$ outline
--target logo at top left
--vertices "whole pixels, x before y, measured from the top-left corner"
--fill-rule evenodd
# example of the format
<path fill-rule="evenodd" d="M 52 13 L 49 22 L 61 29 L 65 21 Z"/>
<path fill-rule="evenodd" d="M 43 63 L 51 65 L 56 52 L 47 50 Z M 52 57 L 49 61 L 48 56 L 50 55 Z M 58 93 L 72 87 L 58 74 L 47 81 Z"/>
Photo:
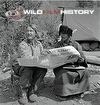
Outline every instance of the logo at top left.
<path fill-rule="evenodd" d="M 23 10 L 25 9 L 21 6 L 20 6 L 18 7 L 14 10 L 10 10 L 5 13 L 6 17 L 11 20 L 18 21 L 19 21 L 23 20 L 24 14 Z"/>

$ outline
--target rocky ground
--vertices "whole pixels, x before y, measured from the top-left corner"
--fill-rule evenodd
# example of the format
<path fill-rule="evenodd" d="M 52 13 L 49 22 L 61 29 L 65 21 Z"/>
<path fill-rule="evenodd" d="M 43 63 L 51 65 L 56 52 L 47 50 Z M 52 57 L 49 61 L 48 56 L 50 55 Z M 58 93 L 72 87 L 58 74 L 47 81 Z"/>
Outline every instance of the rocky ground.
<path fill-rule="evenodd" d="M 38 94 L 37 102 L 33 103 L 29 103 L 26 105 L 100 105 L 100 68 L 99 66 L 95 66 L 89 65 L 89 68 L 88 68 L 90 75 L 90 79 L 89 77 L 90 83 L 90 89 L 91 91 L 89 93 L 85 94 L 86 95 L 82 98 L 81 99 L 77 97 L 72 97 L 65 101 L 61 101 L 57 99 L 57 98 L 54 94 L 53 89 L 53 85 L 54 75 L 52 71 L 53 70 L 48 70 L 48 74 L 47 72 L 45 79 L 44 80 L 44 85 L 42 85 Z M 17 97 L 15 96 L 14 95 L 14 91 L 13 91 L 10 79 L 10 72 L 4 73 L 0 72 L 0 105 L 19 105 L 17 101 Z"/>

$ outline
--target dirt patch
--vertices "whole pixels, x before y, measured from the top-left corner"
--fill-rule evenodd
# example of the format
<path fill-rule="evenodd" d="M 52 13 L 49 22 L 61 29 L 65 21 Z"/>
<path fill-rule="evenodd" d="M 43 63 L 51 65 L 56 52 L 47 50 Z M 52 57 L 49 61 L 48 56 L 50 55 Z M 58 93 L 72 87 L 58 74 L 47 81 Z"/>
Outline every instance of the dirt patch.
<path fill-rule="evenodd" d="M 59 101 L 55 95 L 54 92 L 54 84 L 53 86 L 54 75 L 52 71 L 53 70 L 49 70 L 44 80 L 44 84 L 43 84 L 38 92 L 38 97 L 37 102 L 33 103 L 35 104 L 28 103 L 27 105 L 99 105 L 100 103 L 100 77 L 99 73 L 100 73 L 99 67 L 95 69 L 95 66 L 94 69 L 89 69 L 88 67 L 88 69 L 90 73 L 90 79 L 89 77 L 90 82 L 90 86 L 91 92 L 87 94 L 82 98 L 81 99 L 76 97 L 74 99 L 73 97 L 65 101 Z M 10 72 L 8 73 L 0 74 L 0 78 L 1 79 L 0 82 L 0 105 L 19 105 L 17 101 L 17 97 L 15 96 L 13 90 L 12 92 L 12 87 L 10 77 Z M 3 76 L 4 74 L 5 76 L 5 77 Z M 3 77 L 2 79 L 1 77 Z"/>

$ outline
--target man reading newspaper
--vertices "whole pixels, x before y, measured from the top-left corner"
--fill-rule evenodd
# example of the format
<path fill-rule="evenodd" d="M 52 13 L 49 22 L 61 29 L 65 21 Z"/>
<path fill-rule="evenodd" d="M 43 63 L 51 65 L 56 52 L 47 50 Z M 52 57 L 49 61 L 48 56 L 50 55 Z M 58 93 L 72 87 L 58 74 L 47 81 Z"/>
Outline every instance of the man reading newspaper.
<path fill-rule="evenodd" d="M 21 66 L 35 67 L 48 68 L 52 68 L 54 72 L 55 76 L 54 87 L 55 85 L 55 94 L 61 98 L 65 98 L 70 95 L 77 94 L 85 92 L 88 88 L 89 87 L 88 78 L 88 74 L 84 67 L 87 67 L 87 63 L 84 54 L 83 55 L 82 50 L 81 46 L 75 41 L 72 41 L 71 38 L 72 34 L 72 30 L 66 26 L 60 26 L 59 34 L 61 35 L 62 40 L 56 43 L 58 44 L 55 44 L 55 49 L 43 50 L 40 56 L 36 57 L 28 57 L 28 56 L 17 60 Z M 69 69 L 65 69 L 65 67 L 69 67 Z M 80 67 L 81 65 L 81 69 Z M 76 68 L 77 66 L 77 70 Z M 79 70 L 80 69 L 82 70 Z"/>
<path fill-rule="evenodd" d="M 56 43 L 55 46 L 57 48 L 71 45 L 72 46 L 80 53 L 80 56 L 76 62 L 73 62 L 68 64 L 68 63 L 54 69 L 55 78 L 54 83 L 55 89 L 55 93 L 58 97 L 58 98 L 66 100 L 67 96 L 74 95 L 78 95 L 83 93 L 89 89 L 89 88 L 88 71 L 84 69 L 89 65 L 87 65 L 86 59 L 82 51 L 82 49 L 80 45 L 75 41 L 71 39 L 73 31 L 69 27 L 62 25 L 61 25 L 59 29 L 59 35 L 61 36 L 61 40 Z M 84 68 L 80 68 L 81 66 L 85 68 L 83 69 Z"/>

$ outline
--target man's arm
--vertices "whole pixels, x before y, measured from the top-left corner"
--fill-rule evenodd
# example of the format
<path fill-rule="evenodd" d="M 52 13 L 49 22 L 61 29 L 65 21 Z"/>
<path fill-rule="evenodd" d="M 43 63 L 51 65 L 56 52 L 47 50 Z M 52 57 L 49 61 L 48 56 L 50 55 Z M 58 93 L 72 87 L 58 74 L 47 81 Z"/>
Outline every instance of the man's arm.
<path fill-rule="evenodd" d="M 40 49 L 41 54 L 43 50 L 43 46 L 42 43 L 38 41 Z"/>
<path fill-rule="evenodd" d="M 80 44 L 77 42 L 76 41 L 74 45 L 78 48 L 76 48 L 80 54 L 81 56 L 82 57 L 78 59 L 78 63 L 83 66 L 86 67 L 88 67 L 86 58 L 83 52 L 82 53 L 82 48 Z"/>
<path fill-rule="evenodd" d="M 18 53 L 20 58 L 32 58 L 32 53 L 33 51 L 30 45 L 29 45 L 24 41 L 23 41 L 19 44 Z"/>
<path fill-rule="evenodd" d="M 24 45 L 19 44 L 19 46 L 17 52 L 10 56 L 9 64 L 11 65 L 18 64 L 17 59 L 18 58 L 20 58 L 23 54 L 22 50 L 23 46 Z"/>

